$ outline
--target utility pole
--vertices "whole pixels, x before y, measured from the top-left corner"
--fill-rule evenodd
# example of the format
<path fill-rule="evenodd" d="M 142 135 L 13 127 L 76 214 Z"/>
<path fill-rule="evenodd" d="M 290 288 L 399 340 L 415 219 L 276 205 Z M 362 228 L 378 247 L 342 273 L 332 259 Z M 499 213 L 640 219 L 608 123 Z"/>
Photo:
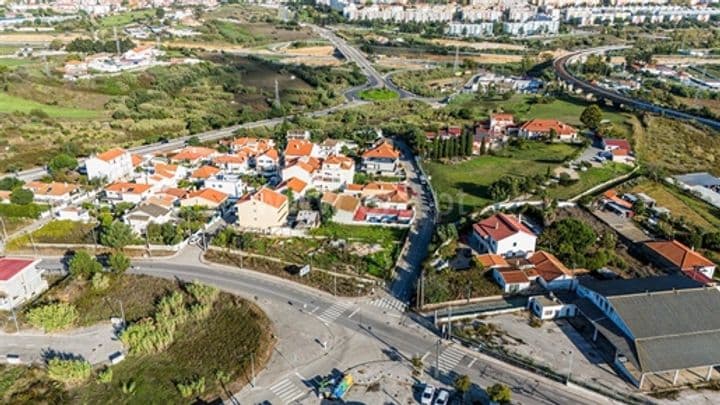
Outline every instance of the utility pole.
<path fill-rule="evenodd" d="M 571 349 L 569 352 L 569 367 L 567 377 L 566 385 L 570 383 L 572 366 L 573 362 L 573 352 Z"/>
<path fill-rule="evenodd" d="M 337 275 L 335 274 L 333 274 L 334 280 L 334 295 L 337 296 Z"/>
<path fill-rule="evenodd" d="M 459 65 L 459 45 L 456 45 L 456 49 L 455 56 L 454 60 L 453 73 L 456 73 Z"/>
<path fill-rule="evenodd" d="M 452 306 L 449 307 L 448 324 L 448 340 L 451 340 L 452 338 Z"/>
<path fill-rule="evenodd" d="M 123 304 L 122 300 L 118 299 L 118 301 L 120 305 L 121 315 L 122 321 L 122 325 L 123 329 L 124 329 L 126 322 L 126 321 Z"/>
<path fill-rule="evenodd" d="M 275 85 L 275 103 L 278 107 L 282 104 L 280 102 L 279 89 L 279 84 L 277 78 L 274 83 Z"/>
<path fill-rule="evenodd" d="M 34 239 L 32 235 L 32 232 L 27 232 L 27 236 L 28 235 L 32 245 L 33 249 L 34 255 L 37 256 L 37 248 L 35 244 Z"/>
<path fill-rule="evenodd" d="M 117 30 L 115 26 L 113 26 L 113 33 L 115 41 L 116 47 L 117 56 L 119 57 L 120 55 L 120 45 L 119 40 L 117 34 Z"/>
<path fill-rule="evenodd" d="M 254 353 L 251 352 L 250 354 L 251 364 L 251 373 L 252 377 L 251 384 L 254 389 L 256 385 L 255 383 L 255 379 L 254 360 Z"/>
<path fill-rule="evenodd" d="M 439 368 L 439 361 L 440 351 L 441 339 L 438 339 L 437 343 L 436 344 L 436 359 L 434 373 L 434 378 L 436 379 L 438 378 Z"/>
<path fill-rule="evenodd" d="M 19 333 L 20 331 L 20 330 L 17 319 L 16 313 L 14 308 L 14 304 L 11 305 L 11 310 L 15 326 L 16 326 L 16 332 Z"/>
<path fill-rule="evenodd" d="M 0 216 L 0 224 L 2 227 L 3 239 L 6 243 L 8 238 L 4 220 Z"/>

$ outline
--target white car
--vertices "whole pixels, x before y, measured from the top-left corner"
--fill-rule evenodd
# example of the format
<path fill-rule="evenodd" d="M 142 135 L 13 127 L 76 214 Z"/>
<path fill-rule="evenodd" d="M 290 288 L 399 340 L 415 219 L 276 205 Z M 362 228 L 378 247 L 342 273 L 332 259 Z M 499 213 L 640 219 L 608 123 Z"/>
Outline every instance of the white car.
<path fill-rule="evenodd" d="M 441 389 L 438 394 L 435 400 L 434 405 L 447 405 L 449 400 L 449 393 L 447 390 Z"/>
<path fill-rule="evenodd" d="M 434 395 L 435 389 L 434 387 L 430 385 L 426 385 L 424 390 L 421 396 L 421 404 L 424 405 L 432 405 L 432 400 Z"/>

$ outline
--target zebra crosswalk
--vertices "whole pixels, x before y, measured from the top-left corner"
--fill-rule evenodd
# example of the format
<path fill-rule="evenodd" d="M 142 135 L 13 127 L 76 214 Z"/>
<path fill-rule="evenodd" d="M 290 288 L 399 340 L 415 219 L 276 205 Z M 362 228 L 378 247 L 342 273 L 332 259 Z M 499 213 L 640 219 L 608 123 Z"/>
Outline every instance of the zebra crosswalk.
<path fill-rule="evenodd" d="M 291 402 L 303 396 L 304 392 L 292 382 L 289 378 L 285 378 L 279 382 L 274 385 L 270 387 L 270 391 L 281 400 L 281 402 L 286 404 Z"/>
<path fill-rule="evenodd" d="M 352 302 L 338 302 L 327 309 L 318 316 L 319 319 L 325 323 L 331 323 L 339 317 L 348 309 L 353 305 Z"/>
<path fill-rule="evenodd" d="M 440 354 L 439 361 L 439 370 L 442 372 L 448 372 L 455 368 L 460 362 L 464 358 L 465 354 L 457 348 L 453 347 L 449 347 Z"/>
<path fill-rule="evenodd" d="M 405 312 L 408 305 L 404 303 L 395 298 L 389 297 L 383 297 L 381 298 L 376 298 L 371 301 L 371 304 L 378 307 L 382 309 L 391 309 L 396 310 L 400 312 Z"/>

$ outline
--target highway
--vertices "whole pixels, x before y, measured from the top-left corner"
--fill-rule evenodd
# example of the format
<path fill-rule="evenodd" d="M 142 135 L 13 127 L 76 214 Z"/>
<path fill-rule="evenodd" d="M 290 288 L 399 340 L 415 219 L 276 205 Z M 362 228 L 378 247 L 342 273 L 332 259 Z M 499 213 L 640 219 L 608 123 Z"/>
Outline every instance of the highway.
<path fill-rule="evenodd" d="M 644 101 L 631 98 L 622 94 L 593 84 L 573 76 L 567 69 L 568 62 L 574 59 L 593 54 L 604 53 L 611 50 L 615 50 L 627 48 L 627 46 L 614 46 L 589 49 L 573 53 L 556 58 L 553 63 L 553 67 L 560 79 L 564 82 L 582 90 L 582 91 L 611 101 L 616 104 L 621 104 L 629 108 L 648 112 L 680 120 L 696 122 L 715 129 L 720 129 L 720 122 L 715 120 L 690 114 L 680 111 L 660 106 Z"/>

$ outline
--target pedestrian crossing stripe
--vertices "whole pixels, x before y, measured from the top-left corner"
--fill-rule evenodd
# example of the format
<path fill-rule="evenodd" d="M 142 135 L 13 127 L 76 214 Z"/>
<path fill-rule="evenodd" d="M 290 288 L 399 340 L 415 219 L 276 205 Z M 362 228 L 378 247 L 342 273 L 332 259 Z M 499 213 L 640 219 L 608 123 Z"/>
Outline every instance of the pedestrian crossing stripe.
<path fill-rule="evenodd" d="M 379 307 L 383 309 L 393 309 L 401 312 L 405 312 L 408 305 L 396 299 L 392 298 L 380 298 L 372 301 L 372 305 Z"/>
<path fill-rule="evenodd" d="M 441 353 L 439 360 L 439 367 L 440 371 L 446 372 L 452 370 L 458 365 L 465 355 L 464 353 L 455 348 L 451 347 Z"/>
<path fill-rule="evenodd" d="M 331 323 L 343 314 L 346 310 L 352 306 L 352 302 L 338 302 L 327 309 L 321 314 L 318 317 L 320 320 L 326 323 Z"/>
<path fill-rule="evenodd" d="M 303 391 L 295 385 L 293 383 L 291 380 L 286 378 L 287 379 L 282 380 L 271 387 L 270 391 L 276 396 L 284 403 L 289 403 L 299 398 L 303 395 Z"/>

